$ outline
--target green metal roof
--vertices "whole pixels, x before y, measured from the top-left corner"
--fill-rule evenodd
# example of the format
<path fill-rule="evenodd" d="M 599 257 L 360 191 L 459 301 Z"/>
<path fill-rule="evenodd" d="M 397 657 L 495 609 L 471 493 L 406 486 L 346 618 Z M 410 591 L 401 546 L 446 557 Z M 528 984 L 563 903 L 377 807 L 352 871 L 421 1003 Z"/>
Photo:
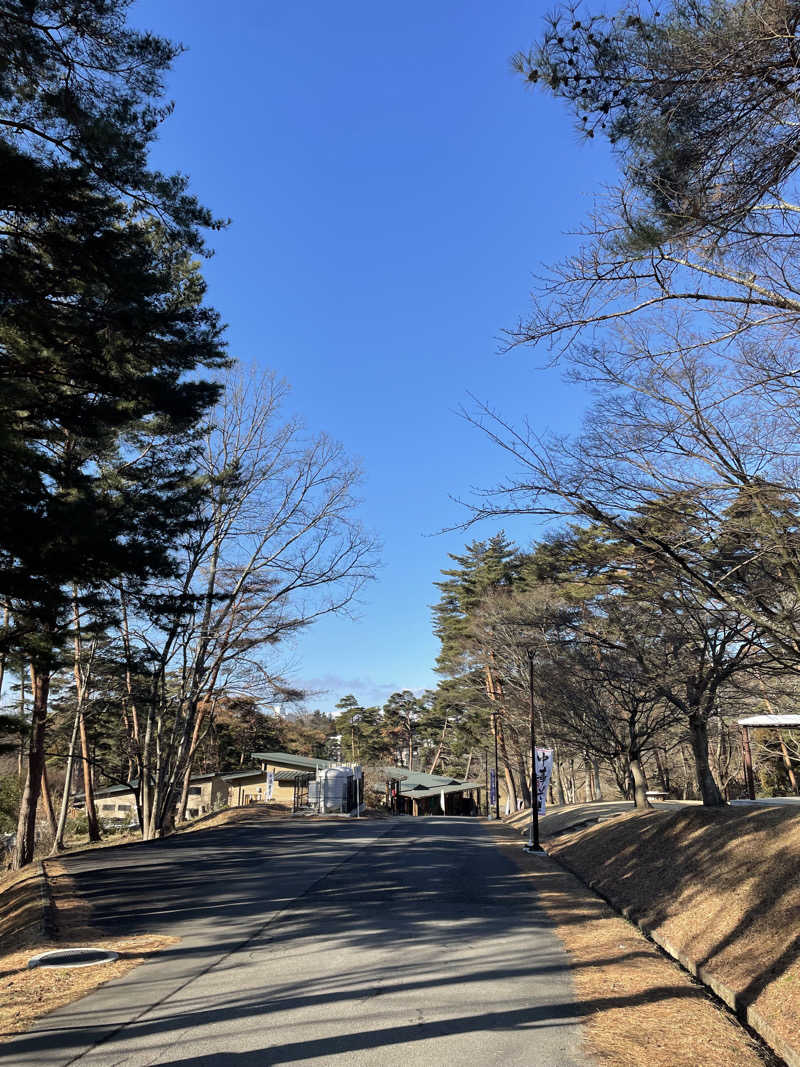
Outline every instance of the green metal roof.
<path fill-rule="evenodd" d="M 411 793 L 406 794 L 412 799 L 422 799 L 430 797 L 436 797 L 441 794 L 460 793 L 483 788 L 483 783 L 476 781 L 465 781 L 423 790 L 419 791 L 415 790 Z"/>
<path fill-rule="evenodd" d="M 388 779 L 400 780 L 400 788 L 402 793 L 420 789 L 428 789 L 456 783 L 459 780 L 449 776 L 434 775 L 416 771 L 410 771 L 405 767 L 381 767 L 381 773 Z"/>
<path fill-rule="evenodd" d="M 309 771 L 301 771 L 290 769 L 276 769 L 274 772 L 274 780 L 279 782 L 294 781 L 299 781 L 306 782 L 314 775 Z"/>
<path fill-rule="evenodd" d="M 265 762 L 274 766 L 299 770 L 308 770 L 313 771 L 319 768 L 326 768 L 334 765 L 332 761 L 322 758 L 312 758 L 284 752 L 251 752 L 251 758 Z"/>
<path fill-rule="evenodd" d="M 235 772 L 226 773 L 220 776 L 227 782 L 241 778 L 259 776 L 265 779 L 265 772 L 258 768 L 253 768 Z"/>

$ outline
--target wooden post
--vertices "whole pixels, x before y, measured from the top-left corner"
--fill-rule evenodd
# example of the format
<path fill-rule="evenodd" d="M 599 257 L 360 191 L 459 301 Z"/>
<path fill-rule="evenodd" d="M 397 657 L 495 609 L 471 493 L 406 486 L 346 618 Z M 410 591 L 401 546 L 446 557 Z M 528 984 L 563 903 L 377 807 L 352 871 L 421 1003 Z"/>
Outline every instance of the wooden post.
<path fill-rule="evenodd" d="M 743 761 L 745 773 L 745 781 L 749 798 L 755 801 L 755 787 L 751 748 L 749 736 L 749 728 L 746 726 L 742 726 L 742 741 Z"/>
<path fill-rule="evenodd" d="M 798 792 L 798 785 L 796 776 L 793 769 L 785 741 L 782 732 L 778 729 L 778 735 L 784 766 L 788 775 L 791 788 L 796 796 Z"/>

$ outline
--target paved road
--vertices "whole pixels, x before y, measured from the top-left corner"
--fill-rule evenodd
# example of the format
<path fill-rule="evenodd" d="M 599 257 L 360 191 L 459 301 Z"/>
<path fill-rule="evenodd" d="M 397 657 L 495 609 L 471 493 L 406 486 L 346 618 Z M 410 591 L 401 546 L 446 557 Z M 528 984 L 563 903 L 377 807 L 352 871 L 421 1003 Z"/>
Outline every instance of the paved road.
<path fill-rule="evenodd" d="M 268 820 L 255 814 L 245 826 L 200 831 L 144 846 L 104 850 L 67 860 L 70 871 L 95 906 L 98 921 L 115 933 L 160 932 L 179 935 L 182 942 L 72 1005 L 45 1018 L 34 1031 L 0 1047 L 1 1065 L 119 1067 L 170 1064 L 216 1067 L 265 1067 L 278 1064 L 333 1065 L 521 1065 L 585 1067 L 565 952 L 533 900 L 529 881 L 480 820 L 445 818 L 346 821 Z M 523 856 L 522 863 L 551 862 Z"/>

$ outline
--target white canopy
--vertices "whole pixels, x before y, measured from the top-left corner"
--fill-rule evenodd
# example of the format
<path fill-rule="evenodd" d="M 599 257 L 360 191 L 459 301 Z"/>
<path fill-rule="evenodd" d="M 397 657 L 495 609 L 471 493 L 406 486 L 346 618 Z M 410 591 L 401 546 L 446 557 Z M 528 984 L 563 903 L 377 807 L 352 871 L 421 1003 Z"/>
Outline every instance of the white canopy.
<path fill-rule="evenodd" d="M 775 727 L 796 728 L 800 729 L 800 714 L 766 715 L 758 715 L 742 718 L 737 721 L 740 726 L 751 727 Z"/>

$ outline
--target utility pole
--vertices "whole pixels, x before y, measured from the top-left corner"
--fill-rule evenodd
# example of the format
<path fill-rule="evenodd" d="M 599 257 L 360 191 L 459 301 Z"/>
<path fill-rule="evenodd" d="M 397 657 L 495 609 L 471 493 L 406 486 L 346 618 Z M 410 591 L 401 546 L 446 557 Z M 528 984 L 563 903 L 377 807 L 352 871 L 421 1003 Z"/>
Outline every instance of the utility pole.
<path fill-rule="evenodd" d="M 535 715 L 534 704 L 534 675 L 533 652 L 531 648 L 527 649 L 529 676 L 530 743 L 531 757 L 531 818 L 528 844 L 524 846 L 524 851 L 532 853 L 543 853 L 539 840 L 538 793 L 538 779 L 536 761 Z"/>
<path fill-rule="evenodd" d="M 489 816 L 490 797 L 489 792 L 489 778 L 488 749 L 484 746 L 485 787 L 485 797 L 486 811 L 487 819 Z"/>

